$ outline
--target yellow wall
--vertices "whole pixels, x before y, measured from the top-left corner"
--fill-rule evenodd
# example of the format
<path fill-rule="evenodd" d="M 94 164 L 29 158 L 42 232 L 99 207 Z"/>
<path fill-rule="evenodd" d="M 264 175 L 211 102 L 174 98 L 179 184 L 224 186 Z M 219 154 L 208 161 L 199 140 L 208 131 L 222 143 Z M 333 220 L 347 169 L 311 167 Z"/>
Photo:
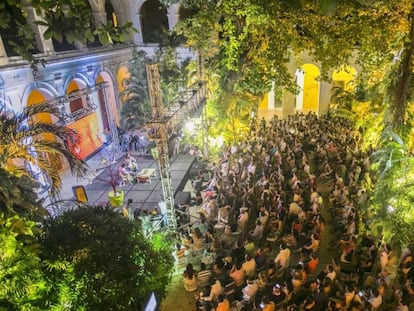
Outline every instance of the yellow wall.
<path fill-rule="evenodd" d="M 126 79 L 129 79 L 131 75 L 130 74 L 127 67 L 125 66 L 121 66 L 118 71 L 117 78 L 117 84 L 119 93 L 121 93 L 125 89 L 123 81 Z M 123 103 L 125 99 L 125 96 L 122 96 L 121 101 Z"/>
<path fill-rule="evenodd" d="M 27 106 L 35 105 L 38 104 L 47 100 L 43 94 L 40 90 L 34 89 L 30 94 L 27 101 Z M 34 118 L 35 120 L 33 121 L 37 121 L 42 123 L 51 124 L 53 123 L 51 114 L 47 113 L 38 113 Z M 55 139 L 53 135 L 49 133 L 45 133 L 42 135 L 43 139 L 52 141 Z"/>
<path fill-rule="evenodd" d="M 36 89 L 32 91 L 28 97 L 27 104 L 27 106 L 38 104 L 47 100 L 43 94 L 40 90 Z M 40 113 L 35 116 L 37 121 L 44 123 L 52 123 L 52 119 L 50 114 L 48 113 Z"/>
<path fill-rule="evenodd" d="M 259 103 L 258 109 L 266 109 L 270 108 L 268 106 L 268 95 L 267 93 Z"/>
<path fill-rule="evenodd" d="M 317 111 L 318 108 L 319 92 L 320 85 L 318 79 L 320 75 L 320 71 L 315 65 L 309 64 L 304 64 L 301 68 L 305 73 L 304 77 L 303 96 L 303 110 L 308 110 Z"/>
<path fill-rule="evenodd" d="M 71 80 L 66 90 L 66 94 L 70 94 L 71 92 L 79 90 L 79 87 L 77 83 L 73 80 Z"/>
<path fill-rule="evenodd" d="M 356 71 L 353 67 L 349 66 L 345 66 L 347 67 L 342 68 L 339 70 L 333 72 L 332 76 L 332 80 L 335 81 L 341 81 L 343 82 L 344 90 L 352 91 L 355 87 L 354 83 L 350 82 L 355 80 L 356 76 Z"/>

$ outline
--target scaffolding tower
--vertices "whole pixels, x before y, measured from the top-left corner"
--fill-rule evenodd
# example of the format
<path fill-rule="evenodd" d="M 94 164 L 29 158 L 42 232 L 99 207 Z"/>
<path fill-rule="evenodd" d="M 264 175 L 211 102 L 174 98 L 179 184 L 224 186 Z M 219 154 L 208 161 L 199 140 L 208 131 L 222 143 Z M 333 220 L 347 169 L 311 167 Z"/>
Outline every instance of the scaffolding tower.
<path fill-rule="evenodd" d="M 167 229 L 174 232 L 177 228 L 177 222 L 174 198 L 174 193 L 172 187 L 172 181 L 170 171 L 169 146 L 169 136 L 176 134 L 181 130 L 185 119 L 200 112 L 206 101 L 206 90 L 204 82 L 198 81 L 179 94 L 175 99 L 164 108 L 162 103 L 159 72 L 157 64 L 150 64 L 146 66 L 147 72 L 147 77 L 149 89 L 149 94 L 151 102 L 151 120 L 146 123 L 146 129 L 148 138 L 156 143 L 157 152 L 156 159 L 158 162 L 162 187 L 164 201 L 166 205 L 167 215 Z"/>
<path fill-rule="evenodd" d="M 177 223 L 174 202 L 174 195 L 172 187 L 172 180 L 170 172 L 170 165 L 168 145 L 168 133 L 167 128 L 169 119 L 164 113 L 161 96 L 159 72 L 157 64 L 150 64 L 146 66 L 150 100 L 151 100 L 151 116 L 152 118 L 146 125 L 147 132 L 149 139 L 155 141 L 158 153 L 158 159 L 160 175 L 164 201 L 166 205 L 166 211 L 167 229 L 170 231 L 175 231 L 177 227 Z"/>

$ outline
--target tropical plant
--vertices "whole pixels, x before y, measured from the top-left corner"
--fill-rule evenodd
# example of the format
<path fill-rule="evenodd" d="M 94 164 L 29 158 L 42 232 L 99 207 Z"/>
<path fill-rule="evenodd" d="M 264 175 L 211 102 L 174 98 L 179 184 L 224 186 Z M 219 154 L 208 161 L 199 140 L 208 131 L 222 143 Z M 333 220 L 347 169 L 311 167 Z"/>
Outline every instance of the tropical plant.
<path fill-rule="evenodd" d="M 131 221 L 110 209 L 102 207 L 85 206 L 75 210 L 69 211 L 54 219 L 50 219 L 45 225 L 45 232 L 43 241 L 44 249 L 42 258 L 50 268 L 47 272 L 53 286 L 50 297 L 70 296 L 70 310 L 140 310 L 150 293 L 154 291 L 159 299 L 163 297 L 172 272 L 173 262 L 170 246 L 163 242 L 164 238 L 158 236 L 151 240 L 144 239 L 137 224 Z M 57 263 L 62 261 L 68 264 L 62 265 Z"/>
<path fill-rule="evenodd" d="M 210 131 L 210 134 L 214 137 L 221 135 L 223 136 L 226 142 L 234 142 L 244 138 L 248 130 L 248 125 L 250 121 L 251 113 L 257 104 L 257 101 L 251 96 L 247 94 L 243 97 L 229 93 L 223 92 L 219 98 L 219 100 L 215 102 L 215 108 L 210 112 L 215 114 L 210 118 L 215 120 L 215 124 Z"/>
<path fill-rule="evenodd" d="M 0 310 L 46 310 L 42 307 L 44 299 L 47 299 L 49 285 L 43 274 L 40 258 L 40 245 L 38 241 L 39 234 L 41 230 L 36 226 L 34 222 L 16 215 L 5 218 L 2 214 L 0 220 L 0 284 Z"/>
<path fill-rule="evenodd" d="M 165 46 L 159 48 L 155 53 L 154 62 L 159 64 L 160 81 L 163 99 L 163 103 L 167 105 L 173 101 L 188 85 L 188 81 L 194 78 L 194 73 L 189 71 L 190 59 L 179 60 L 177 50 L 172 46 Z M 191 77 L 190 73 L 193 74 Z"/>
<path fill-rule="evenodd" d="M 20 177 L 13 175 L 1 168 L 0 169 L 0 214 L 4 217 L 10 217 L 17 215 L 28 218 L 28 219 L 40 221 L 47 213 L 47 212 L 38 201 L 37 196 L 33 189 L 37 187 L 37 183 L 31 178 L 24 175 Z"/>
<path fill-rule="evenodd" d="M 129 65 L 129 70 L 130 76 L 122 81 L 125 88 L 120 94 L 123 102 L 121 113 L 124 128 L 128 130 L 136 128 L 138 126 L 143 126 L 151 118 L 151 110 L 146 70 L 146 65 L 150 63 L 151 60 L 144 51 L 134 50 L 132 58 Z"/>
<path fill-rule="evenodd" d="M 89 3 L 82 0 L 64 1 L 66 0 L 31 0 L 30 4 L 42 18 L 34 22 L 47 28 L 44 33 L 44 39 L 54 39 L 60 43 L 66 38 L 67 42 L 71 44 L 76 41 L 86 44 L 88 42 L 94 42 L 96 36 L 103 45 L 111 44 L 115 42 L 124 42 L 133 31 L 137 31 L 130 22 L 120 25 L 114 25 L 112 21 L 99 25 L 95 23 Z M 32 62 L 36 60 L 30 51 L 34 51 L 34 34 L 27 22 L 23 24 L 17 23 L 18 28 L 17 39 L 19 44 L 10 42 L 16 52 L 25 59 Z M 26 11 L 25 4 L 18 0 L 10 0 L 0 3 L 0 29 L 8 30 L 16 18 L 12 13 L 17 10 L 22 12 L 24 18 L 28 15 Z"/>
<path fill-rule="evenodd" d="M 158 49 L 153 57 L 149 57 L 144 51 L 134 50 L 132 58 L 129 65 L 129 77 L 124 79 L 123 83 L 125 88 L 120 94 L 123 102 L 121 113 L 123 125 L 128 130 L 144 126 L 147 121 L 151 118 L 151 104 L 149 94 L 146 67 L 147 64 L 155 63 L 159 64 L 160 82 L 160 86 L 162 94 L 162 101 L 165 107 L 174 100 L 187 86 L 187 82 L 190 80 L 188 68 L 189 60 L 179 61 L 177 57 L 177 52 L 171 47 L 162 47 Z"/>
<path fill-rule="evenodd" d="M 370 230 L 383 236 L 384 240 L 400 249 L 404 247 L 410 241 L 414 240 L 414 235 L 411 230 L 414 219 L 414 215 L 412 212 L 412 203 L 414 200 L 414 159 L 408 150 L 406 145 L 402 139 L 391 127 L 386 127 L 383 131 L 376 151 L 372 155 L 373 168 L 376 173 L 375 188 L 373 199 L 369 209 L 367 217 L 371 220 Z"/>
<path fill-rule="evenodd" d="M 79 177 L 84 175 L 86 168 L 86 164 L 69 151 L 67 147 L 67 142 L 73 140 L 75 134 L 70 130 L 63 126 L 58 122 L 52 124 L 41 121 L 35 117 L 40 115 L 49 113 L 59 119 L 59 111 L 56 107 L 46 104 L 39 104 L 26 107 L 22 112 L 12 114 L 4 112 L 0 113 L 0 167 L 13 174 L 18 176 L 23 175 L 34 177 L 28 166 L 39 168 L 42 174 L 50 178 L 51 183 L 50 194 L 55 197 L 62 185 L 61 181 L 61 177 L 57 169 L 50 162 L 55 158 L 62 158 L 67 161 L 72 173 Z"/>

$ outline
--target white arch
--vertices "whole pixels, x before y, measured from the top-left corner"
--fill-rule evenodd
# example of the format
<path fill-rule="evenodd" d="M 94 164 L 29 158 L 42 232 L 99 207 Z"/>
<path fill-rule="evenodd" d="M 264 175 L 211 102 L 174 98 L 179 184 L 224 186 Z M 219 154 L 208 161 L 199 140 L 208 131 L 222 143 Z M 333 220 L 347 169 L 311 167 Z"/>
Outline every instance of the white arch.
<path fill-rule="evenodd" d="M 47 82 L 33 82 L 35 83 L 28 84 L 25 88 L 22 93 L 22 98 L 21 102 L 23 107 L 27 106 L 28 97 L 29 97 L 31 93 L 35 90 L 39 90 L 45 97 L 48 100 L 52 99 L 56 97 L 59 97 L 59 94 L 56 88 L 51 83 Z"/>
<path fill-rule="evenodd" d="M 73 73 L 75 74 L 71 74 L 65 77 L 65 80 L 63 84 L 63 89 L 65 93 L 69 85 L 72 80 L 81 85 L 80 89 L 83 87 L 84 88 L 91 86 L 89 80 L 88 82 L 88 78 L 85 74 L 79 73 Z"/>
<path fill-rule="evenodd" d="M 104 81 L 108 83 L 108 88 L 107 86 L 104 90 L 107 102 L 107 108 L 111 109 L 110 110 L 109 113 L 110 113 L 109 117 L 112 117 L 117 125 L 120 126 L 120 110 L 119 112 L 120 106 L 119 101 L 115 91 L 114 80 L 112 72 L 108 69 L 104 68 L 95 76 L 95 81 L 97 80 L 98 76 L 102 77 Z"/>

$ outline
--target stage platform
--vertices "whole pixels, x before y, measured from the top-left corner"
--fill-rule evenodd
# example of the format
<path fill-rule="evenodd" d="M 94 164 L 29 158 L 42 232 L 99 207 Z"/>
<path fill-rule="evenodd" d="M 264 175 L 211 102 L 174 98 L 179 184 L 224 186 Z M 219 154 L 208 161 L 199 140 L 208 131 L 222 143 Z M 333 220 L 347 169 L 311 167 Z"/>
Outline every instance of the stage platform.
<path fill-rule="evenodd" d="M 138 155 L 132 154 L 137 160 L 139 171 L 146 169 L 155 170 L 155 175 L 150 177 L 151 182 L 147 183 L 128 184 L 118 187 L 125 192 L 124 203 L 129 199 L 133 200 L 131 208 L 151 211 L 157 207 L 162 194 L 162 189 L 159 171 L 157 162 L 147 155 L 140 158 Z M 196 161 L 196 157 L 189 155 L 180 155 L 175 155 L 170 158 L 170 169 L 172 180 L 172 185 L 174 196 L 178 195 L 180 197 L 189 178 L 189 173 L 193 165 Z M 88 202 L 95 205 L 105 205 L 107 202 L 107 193 L 111 188 L 109 183 L 104 180 L 109 180 L 107 169 L 97 169 L 99 175 L 91 180 L 89 184 L 85 186 L 86 193 L 88 198 Z M 123 159 L 119 159 L 118 163 L 114 164 L 115 172 L 117 167 L 122 163 Z"/>

